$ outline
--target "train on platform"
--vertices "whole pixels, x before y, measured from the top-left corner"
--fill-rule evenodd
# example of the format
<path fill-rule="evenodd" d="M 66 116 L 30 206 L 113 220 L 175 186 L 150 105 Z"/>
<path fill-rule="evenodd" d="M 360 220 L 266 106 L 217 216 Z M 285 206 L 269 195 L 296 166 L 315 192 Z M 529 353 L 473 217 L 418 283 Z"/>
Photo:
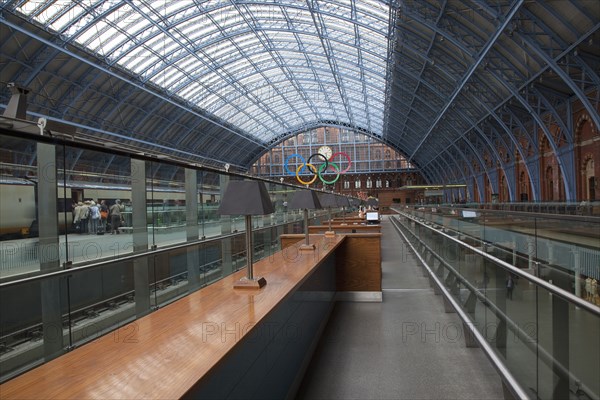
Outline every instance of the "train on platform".
<path fill-rule="evenodd" d="M 38 218 L 37 189 L 37 182 L 32 179 L 0 176 L 0 241 L 26 238 L 38 236 L 37 222 Z M 131 204 L 131 188 L 124 185 L 112 185 L 81 182 L 65 185 L 61 182 L 57 186 L 57 206 L 58 228 L 60 234 L 73 233 L 73 208 L 76 203 L 92 200 L 98 203 L 104 199 L 109 207 L 118 200 L 128 208 Z M 154 210 L 181 210 L 185 205 L 185 188 L 160 188 L 154 187 L 149 195 L 147 201 L 148 213 L 150 216 Z M 218 191 L 203 191 L 205 205 L 218 201 Z"/>

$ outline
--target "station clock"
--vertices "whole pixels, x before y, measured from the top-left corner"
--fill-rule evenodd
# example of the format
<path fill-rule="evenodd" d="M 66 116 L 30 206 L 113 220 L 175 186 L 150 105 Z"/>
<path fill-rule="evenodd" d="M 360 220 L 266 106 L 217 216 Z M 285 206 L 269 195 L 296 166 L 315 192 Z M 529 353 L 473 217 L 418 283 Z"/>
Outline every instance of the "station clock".
<path fill-rule="evenodd" d="M 318 153 L 322 155 L 327 158 L 328 161 L 330 157 L 331 157 L 333 153 L 332 149 L 328 146 L 322 146 L 318 149 Z"/>

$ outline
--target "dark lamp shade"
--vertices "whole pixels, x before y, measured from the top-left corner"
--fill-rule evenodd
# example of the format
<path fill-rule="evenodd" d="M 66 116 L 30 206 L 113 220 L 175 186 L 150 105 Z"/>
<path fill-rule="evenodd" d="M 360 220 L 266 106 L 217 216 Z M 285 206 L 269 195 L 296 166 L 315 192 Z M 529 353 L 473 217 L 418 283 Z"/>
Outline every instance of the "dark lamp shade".
<path fill-rule="evenodd" d="M 321 206 L 325 208 L 331 207 L 335 207 L 339 206 L 337 204 L 336 195 L 335 195 L 331 193 L 322 193 L 319 197 L 319 199 Z"/>
<path fill-rule="evenodd" d="M 369 197 L 367 200 L 366 204 L 369 206 L 377 206 L 379 201 L 378 200 L 378 199 L 373 197 Z"/>
<path fill-rule="evenodd" d="M 317 196 L 316 192 L 309 190 L 297 190 L 294 194 L 291 200 L 288 205 L 288 209 L 321 209 L 322 207 L 320 202 Z"/>
<path fill-rule="evenodd" d="M 348 198 L 344 196 L 336 196 L 336 200 L 338 208 L 339 207 L 346 207 L 350 206 L 350 204 Z"/>
<path fill-rule="evenodd" d="M 264 182 L 260 181 L 249 181 L 231 180 L 228 184 L 222 197 L 218 211 L 220 215 L 262 215 L 274 213 L 274 208 Z"/>

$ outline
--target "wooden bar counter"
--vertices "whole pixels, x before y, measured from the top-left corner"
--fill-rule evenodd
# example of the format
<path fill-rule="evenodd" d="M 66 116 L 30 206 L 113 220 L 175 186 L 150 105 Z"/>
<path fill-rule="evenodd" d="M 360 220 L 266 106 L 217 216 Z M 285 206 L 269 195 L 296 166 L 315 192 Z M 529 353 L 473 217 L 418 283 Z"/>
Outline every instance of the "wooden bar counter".
<path fill-rule="evenodd" d="M 336 300 L 371 301 L 382 302 L 381 238 L 383 234 L 379 233 L 379 225 L 371 225 L 375 231 L 362 231 L 354 233 L 342 233 L 345 239 L 336 251 L 335 263 L 336 273 Z M 304 234 L 287 234 L 281 236 L 281 245 L 283 249 L 304 239 Z M 366 227 L 364 224 L 359 226 Z"/>
<path fill-rule="evenodd" d="M 307 303 L 318 303 L 315 298 L 328 295 L 328 289 L 318 288 L 329 279 L 335 292 L 334 252 L 346 237 L 339 235 L 331 239 L 314 235 L 311 240 L 318 248 L 313 252 L 298 252 L 296 256 L 290 258 L 290 251 L 281 251 L 254 264 L 254 275 L 266 277 L 267 285 L 259 290 L 233 289 L 234 282 L 247 274 L 244 269 L 150 314 L 0 385 L 1 400 L 50 398 L 71 399 L 134 399 L 139 398 L 166 399 L 207 397 L 216 398 L 264 397 L 254 386 L 261 386 L 261 390 L 277 389 L 279 378 L 269 377 L 291 363 L 306 364 L 306 360 L 287 360 L 289 351 L 300 342 L 307 347 L 314 346 L 313 333 L 323 321 L 313 321 L 310 335 L 305 323 L 314 312 Z M 278 323 L 287 324 L 285 329 L 273 333 L 274 337 L 260 336 L 255 332 L 264 332 L 264 321 L 276 328 Z M 289 326 L 295 326 L 298 337 L 290 337 Z M 330 303 L 321 303 L 319 310 L 330 310 Z M 286 387 L 281 387 L 275 396 L 285 395 Z M 294 318 L 304 322 L 291 325 L 286 323 Z M 310 356 L 308 349 L 302 348 L 302 357 Z M 235 373 L 240 376 L 233 381 Z M 261 348 L 263 342 L 268 348 Z"/>
<path fill-rule="evenodd" d="M 337 233 L 381 233 L 381 224 L 374 224 L 370 225 L 364 224 L 351 224 L 332 224 L 331 229 Z M 319 234 L 324 233 L 329 230 L 329 225 L 313 225 L 309 227 L 309 234 Z"/>

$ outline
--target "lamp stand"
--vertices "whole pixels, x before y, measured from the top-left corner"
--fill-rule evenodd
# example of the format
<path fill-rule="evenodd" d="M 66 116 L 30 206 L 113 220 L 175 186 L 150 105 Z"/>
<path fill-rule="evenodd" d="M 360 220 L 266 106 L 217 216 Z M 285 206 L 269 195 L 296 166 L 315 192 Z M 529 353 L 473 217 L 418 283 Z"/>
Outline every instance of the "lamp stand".
<path fill-rule="evenodd" d="M 335 236 L 335 232 L 332 230 L 331 221 L 331 207 L 328 207 L 328 225 L 329 229 L 323 234 L 327 237 L 333 237 Z"/>
<path fill-rule="evenodd" d="M 253 257 L 252 230 L 252 226 L 251 215 L 245 215 L 246 242 L 247 264 L 247 277 L 242 278 L 234 283 L 234 288 L 245 289 L 260 289 L 266 285 L 266 279 L 262 277 L 254 278 L 253 273 Z"/>
<path fill-rule="evenodd" d="M 342 225 L 347 225 L 345 219 L 345 206 L 342 206 L 342 210 L 343 220 Z"/>
<path fill-rule="evenodd" d="M 305 243 L 299 247 L 300 252 L 301 251 L 314 251 L 316 247 L 315 246 L 314 244 L 310 244 L 309 241 L 308 217 L 308 209 L 304 208 L 304 217 L 305 239 Z"/>

